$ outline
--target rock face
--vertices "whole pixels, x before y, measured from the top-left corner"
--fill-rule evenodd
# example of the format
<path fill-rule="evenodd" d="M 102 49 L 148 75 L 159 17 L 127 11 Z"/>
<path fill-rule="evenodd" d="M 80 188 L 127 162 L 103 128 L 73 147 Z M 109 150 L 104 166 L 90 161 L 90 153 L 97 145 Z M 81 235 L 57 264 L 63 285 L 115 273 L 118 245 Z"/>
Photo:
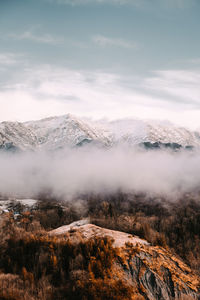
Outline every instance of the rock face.
<path fill-rule="evenodd" d="M 133 284 L 136 280 L 138 289 L 145 299 L 151 299 L 166 300 L 183 298 L 184 296 L 191 297 L 191 299 L 198 299 L 199 294 L 198 289 L 198 278 L 193 275 L 190 269 L 186 266 L 179 260 L 171 255 L 171 253 L 163 249 L 158 247 L 146 246 L 142 247 L 138 246 L 137 254 L 131 256 L 128 249 L 124 250 L 127 253 L 128 267 L 124 269 L 129 278 L 131 277 Z"/>
<path fill-rule="evenodd" d="M 90 121 L 76 117 L 70 114 L 58 117 L 51 117 L 41 120 L 22 123 L 16 122 L 4 122 L 0 123 L 0 149 L 16 151 L 17 150 L 40 150 L 38 149 L 53 150 L 60 149 L 66 147 L 84 146 L 91 143 L 106 147 L 114 145 L 128 144 L 130 146 L 142 144 L 146 149 L 169 148 L 174 150 L 182 148 L 192 149 L 194 147 L 200 147 L 200 133 L 190 131 L 184 128 L 179 128 L 169 124 L 147 122 L 136 120 L 120 120 L 111 122 L 105 121 L 98 122 Z"/>
<path fill-rule="evenodd" d="M 191 269 L 187 266 L 178 258 L 169 251 L 161 247 L 153 246 L 146 241 L 122 232 L 105 229 L 88 223 L 88 220 L 84 220 L 64 226 L 50 232 L 51 237 L 54 236 L 67 236 L 69 240 L 75 243 L 83 243 L 95 238 L 103 238 L 107 237 L 113 241 L 112 247 L 117 248 L 117 255 L 113 261 L 112 270 L 113 277 L 118 277 L 123 280 L 132 292 L 133 298 L 131 299 L 136 299 L 134 295 L 138 295 L 138 299 L 161 300 L 184 299 L 199 299 L 200 295 L 200 281 L 198 276 L 192 273 Z"/>

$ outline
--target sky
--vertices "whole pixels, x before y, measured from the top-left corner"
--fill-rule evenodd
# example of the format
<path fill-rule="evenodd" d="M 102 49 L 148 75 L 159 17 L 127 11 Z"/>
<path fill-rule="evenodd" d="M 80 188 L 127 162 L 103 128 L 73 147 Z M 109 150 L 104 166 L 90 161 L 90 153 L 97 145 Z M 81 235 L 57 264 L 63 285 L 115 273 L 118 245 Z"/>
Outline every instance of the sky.
<path fill-rule="evenodd" d="M 179 126 L 185 126 L 193 130 L 200 127 L 200 0 L 0 0 L 0 121 L 23 121 L 70 113 L 80 116 L 96 119 L 106 118 L 110 120 L 128 118 L 151 120 L 167 120 Z"/>

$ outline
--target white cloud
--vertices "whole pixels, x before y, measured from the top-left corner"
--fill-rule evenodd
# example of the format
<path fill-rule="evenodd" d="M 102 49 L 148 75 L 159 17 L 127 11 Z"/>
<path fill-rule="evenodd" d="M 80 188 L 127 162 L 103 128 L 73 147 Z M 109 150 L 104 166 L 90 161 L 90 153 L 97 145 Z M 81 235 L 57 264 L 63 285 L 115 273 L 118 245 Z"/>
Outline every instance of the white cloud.
<path fill-rule="evenodd" d="M 49 34 L 44 34 L 38 35 L 40 34 L 34 34 L 34 33 L 30 31 L 26 31 L 20 34 L 9 34 L 9 37 L 16 40 L 28 40 L 40 43 L 51 44 L 58 44 L 63 42 L 63 39 L 61 38 L 56 38 Z"/>
<path fill-rule="evenodd" d="M 17 71 L 13 75 L 12 80 L 0 89 L 0 121 L 7 120 L 17 120 L 22 121 L 41 118 L 54 115 L 62 115 L 66 113 L 72 113 L 78 115 L 97 119 L 105 117 L 109 119 L 124 118 L 133 118 L 163 120 L 168 120 L 181 126 L 187 126 L 194 129 L 200 126 L 200 104 L 198 101 L 197 95 L 200 91 L 198 84 L 200 76 L 200 72 L 176 71 L 163 71 L 157 72 L 154 78 L 125 77 L 114 74 L 99 72 L 88 72 L 81 70 L 77 71 L 69 69 L 40 65 L 38 68 L 29 67 L 20 72 L 20 78 Z M 189 86 L 188 97 L 184 96 Z"/>
<path fill-rule="evenodd" d="M 155 76 L 151 78 L 145 79 L 145 84 L 146 88 L 150 89 L 174 98 L 174 101 L 184 102 L 194 106 L 198 106 L 200 109 L 200 88 L 199 84 L 200 80 L 200 71 L 174 70 L 167 70 L 163 71 L 159 71 L 155 72 Z"/>
<path fill-rule="evenodd" d="M 113 47 L 111 46 L 126 48 L 137 48 L 138 46 L 135 42 L 127 41 L 123 39 L 117 38 L 112 38 L 101 35 L 97 35 L 92 38 L 92 39 L 94 43 L 102 47 Z"/>
<path fill-rule="evenodd" d="M 7 38 L 20 41 L 26 40 L 38 43 L 46 44 L 50 44 L 55 45 L 60 44 L 67 43 L 67 45 L 77 48 L 81 48 L 84 49 L 88 48 L 88 45 L 86 43 L 79 41 L 67 38 L 61 37 L 55 37 L 51 35 L 46 33 L 45 34 L 33 33 L 35 32 L 31 30 L 27 30 L 27 31 L 20 33 L 11 33 L 4 37 L 4 38 L 8 39 Z M 33 28 L 37 28 L 41 26 L 36 26 Z M 1 56 L 0 58 L 1 60 Z"/>
<path fill-rule="evenodd" d="M 18 63 L 19 58 L 20 57 L 12 53 L 0 53 L 0 65 L 7 65 L 5 66 L 13 65 L 17 63 Z"/>
<path fill-rule="evenodd" d="M 40 151 L 21 153 L 12 156 L 1 153 L 0 158 L 0 164 L 1 168 L 0 177 L 0 189 L 2 194 L 12 197 L 27 198 L 34 198 L 34 196 L 47 190 L 51 190 L 51 196 L 55 198 L 72 199 L 76 196 L 91 193 L 97 194 L 103 192 L 109 194 L 117 193 L 120 190 L 128 193 L 132 192 L 137 193 L 146 193 L 150 196 L 155 195 L 167 198 L 176 199 L 191 191 L 198 191 L 200 183 L 200 158 L 199 153 L 184 152 L 180 152 L 178 156 L 166 151 L 141 151 L 128 147 L 127 148 L 118 146 L 110 149 L 90 147 L 89 151 L 85 148 L 80 147 L 75 149 L 65 149 L 52 153 Z"/>

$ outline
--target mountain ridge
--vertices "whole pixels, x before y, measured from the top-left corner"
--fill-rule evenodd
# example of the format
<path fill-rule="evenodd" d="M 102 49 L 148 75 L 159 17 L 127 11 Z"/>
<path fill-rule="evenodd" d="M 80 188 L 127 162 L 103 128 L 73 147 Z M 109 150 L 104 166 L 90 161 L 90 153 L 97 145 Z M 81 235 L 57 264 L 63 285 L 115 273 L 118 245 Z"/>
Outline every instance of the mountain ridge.
<path fill-rule="evenodd" d="M 77 117 L 71 114 L 67 114 L 62 116 L 50 117 L 35 121 L 30 121 L 22 123 L 18 122 L 10 122 L 5 121 L 0 123 L 0 148 L 8 150 L 34 150 L 38 149 L 53 150 L 61 149 L 67 147 L 75 147 L 90 143 L 99 145 L 105 147 L 110 147 L 114 145 L 128 144 L 130 146 L 141 145 L 139 144 L 149 143 L 153 146 L 156 142 L 158 144 L 149 148 L 156 148 L 164 146 L 173 148 L 173 144 L 181 145 L 179 147 L 200 147 L 200 132 L 196 131 L 191 131 L 183 127 L 177 127 L 173 125 L 155 122 L 150 122 L 131 119 L 112 121 L 89 121 L 83 118 Z"/>

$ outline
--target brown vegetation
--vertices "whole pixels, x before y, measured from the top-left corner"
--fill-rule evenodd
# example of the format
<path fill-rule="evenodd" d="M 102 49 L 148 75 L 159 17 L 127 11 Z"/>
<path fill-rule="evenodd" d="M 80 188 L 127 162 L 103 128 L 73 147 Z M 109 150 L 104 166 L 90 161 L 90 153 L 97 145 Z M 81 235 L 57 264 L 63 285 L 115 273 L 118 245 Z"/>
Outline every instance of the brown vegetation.
<path fill-rule="evenodd" d="M 112 242 L 106 238 L 90 240 L 87 242 L 73 243 L 69 240 L 69 236 L 61 237 L 57 238 L 48 236 L 45 232 L 40 230 L 31 233 L 23 228 L 16 226 L 11 215 L 5 217 L 1 228 L 0 245 L 0 299 L 18 300 L 25 299 L 102 299 L 102 294 L 104 299 L 113 299 L 117 294 L 117 299 L 131 299 L 131 290 L 123 280 L 117 277 L 113 279 L 112 270 L 113 261 L 117 256 L 117 250 L 112 247 Z"/>
<path fill-rule="evenodd" d="M 187 198 L 174 202 L 169 202 L 162 199 L 148 199 L 143 195 L 135 196 L 120 193 L 114 196 L 91 196 L 83 197 L 85 205 L 84 211 L 77 211 L 72 204 L 68 203 L 62 206 L 52 202 L 41 202 L 37 208 L 30 211 L 20 211 L 20 215 L 16 219 L 12 213 L 1 215 L 0 224 L 0 300 L 26 300 L 83 299 L 87 300 L 114 299 L 133 299 L 138 300 L 147 299 L 147 287 L 138 281 L 137 276 L 144 277 L 146 271 L 150 270 L 164 280 L 168 271 L 175 286 L 185 289 L 185 284 L 195 292 L 198 288 L 198 276 L 192 273 L 188 265 L 197 273 L 200 268 L 200 208 L 199 199 Z M 107 228 L 121 231 L 136 235 L 149 241 L 154 247 L 135 245 L 127 245 L 123 253 L 118 249 L 112 246 L 112 242 L 109 238 L 97 237 L 96 239 L 82 240 L 81 236 L 72 232 L 58 237 L 48 235 L 47 231 L 62 225 L 70 223 L 82 217 L 89 217 L 94 224 Z M 141 265 L 134 282 L 130 283 L 132 263 Z M 182 299 L 191 299 L 191 295 L 181 295 Z M 177 256 L 181 257 L 185 263 L 178 259 Z M 149 261 L 148 256 L 154 259 Z"/>
<path fill-rule="evenodd" d="M 169 248 L 172 250 L 197 272 L 200 270 L 200 196 L 187 195 L 181 199 L 171 202 L 164 199 L 156 199 L 148 198 L 143 195 L 139 195 L 135 196 L 120 193 L 114 197 L 95 197 L 97 198 L 91 197 L 88 200 L 88 208 L 92 223 L 107 228 L 122 231 L 136 235 L 149 241 L 151 244 Z"/>

